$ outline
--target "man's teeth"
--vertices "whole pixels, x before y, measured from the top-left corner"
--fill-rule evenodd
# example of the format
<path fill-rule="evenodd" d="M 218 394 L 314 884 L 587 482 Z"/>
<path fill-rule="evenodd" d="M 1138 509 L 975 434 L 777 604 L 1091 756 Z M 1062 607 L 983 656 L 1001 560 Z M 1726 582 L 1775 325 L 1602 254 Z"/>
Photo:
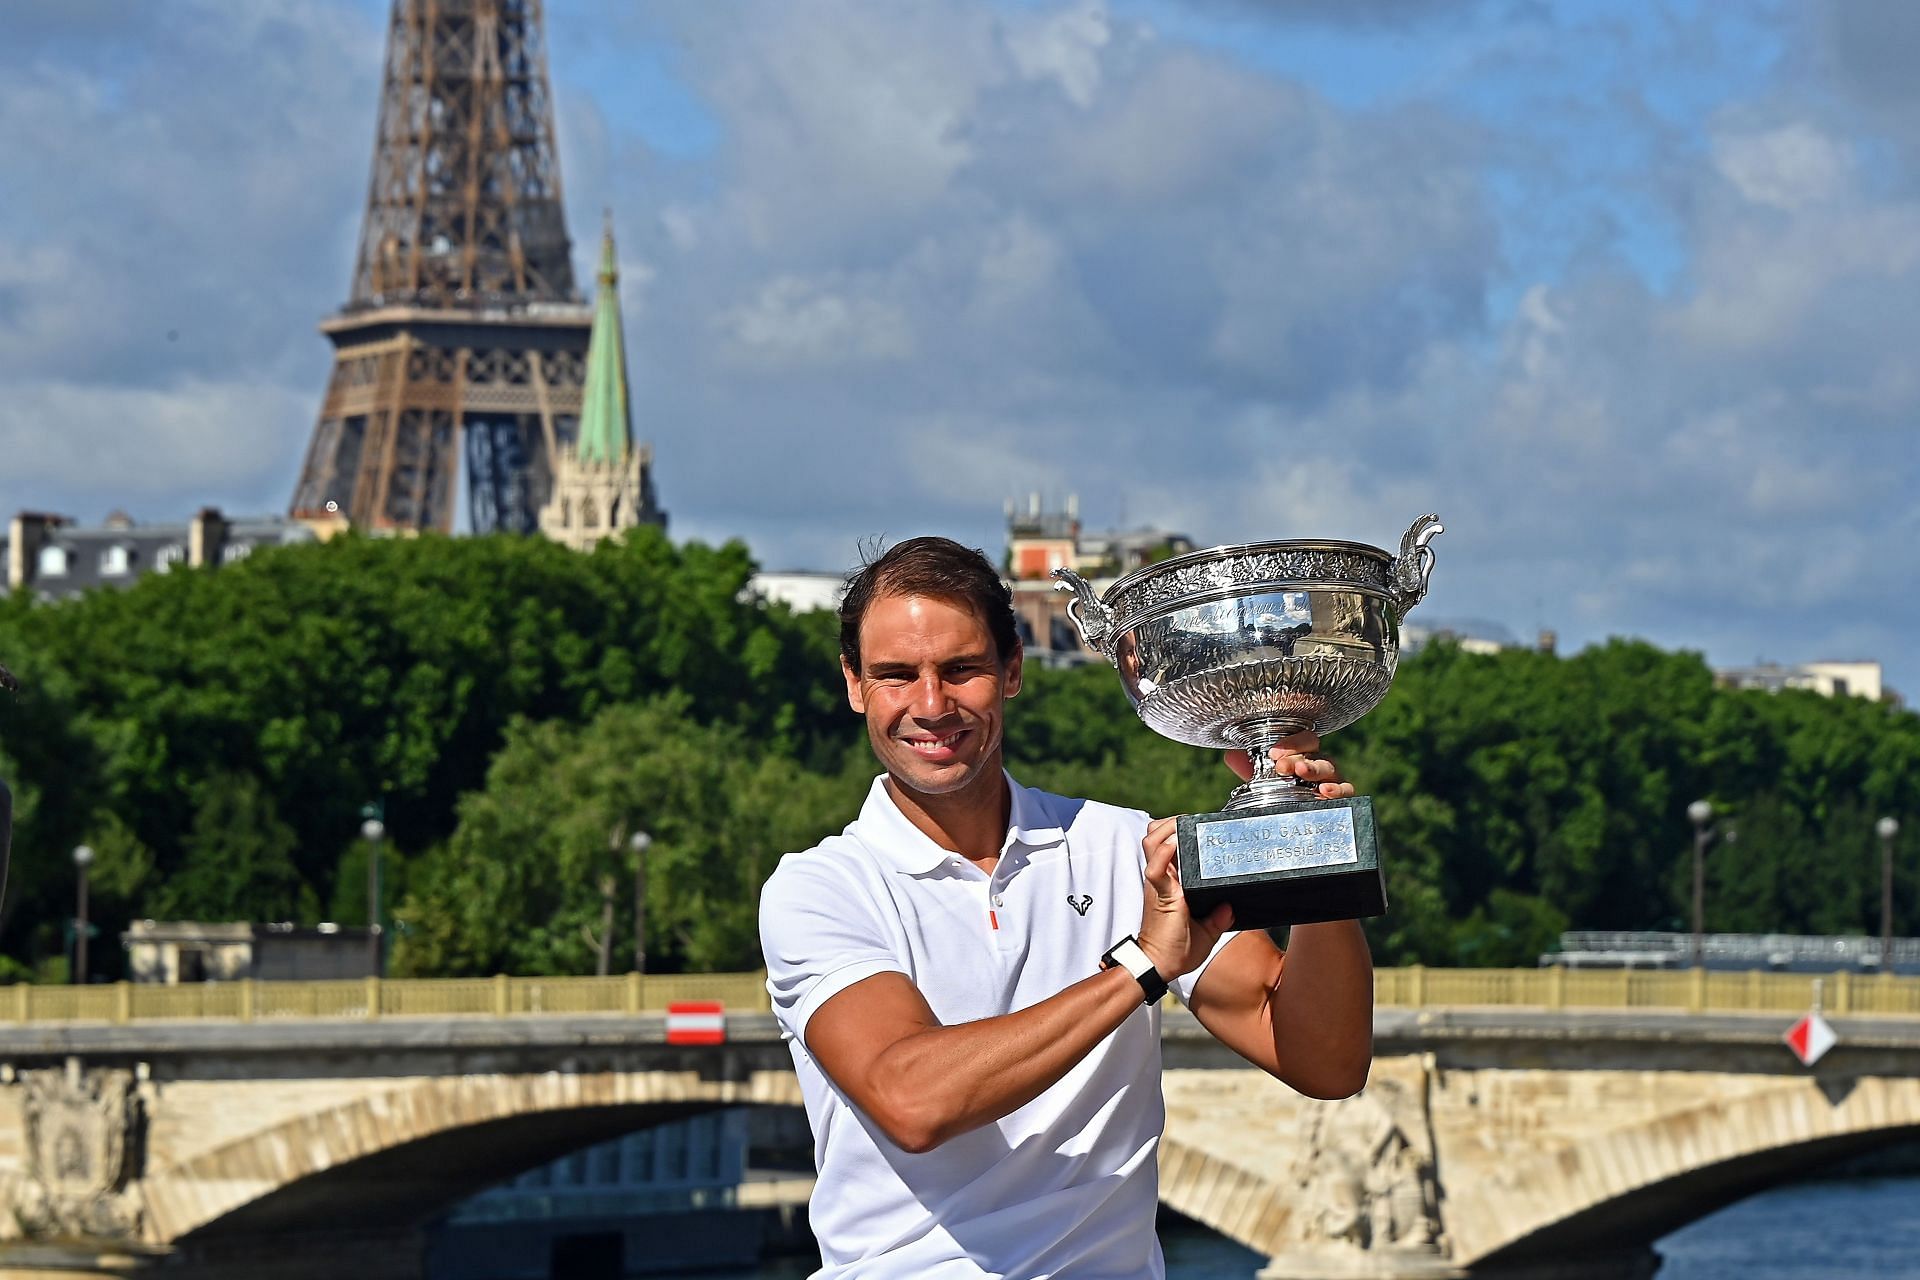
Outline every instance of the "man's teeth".
<path fill-rule="evenodd" d="M 957 730 L 950 734 L 939 738 L 916 738 L 907 740 L 910 746 L 922 750 L 937 750 L 951 746 L 966 730 Z"/>

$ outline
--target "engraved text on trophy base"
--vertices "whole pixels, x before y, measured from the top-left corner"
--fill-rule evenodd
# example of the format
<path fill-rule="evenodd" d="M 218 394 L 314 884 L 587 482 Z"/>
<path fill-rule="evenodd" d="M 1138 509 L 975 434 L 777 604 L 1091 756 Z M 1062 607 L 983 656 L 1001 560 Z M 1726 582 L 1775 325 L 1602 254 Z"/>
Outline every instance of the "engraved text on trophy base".
<path fill-rule="evenodd" d="M 1360 857 L 1351 809 L 1337 808 L 1292 813 L 1264 814 L 1195 825 L 1199 869 L 1210 878 L 1356 864 Z"/>

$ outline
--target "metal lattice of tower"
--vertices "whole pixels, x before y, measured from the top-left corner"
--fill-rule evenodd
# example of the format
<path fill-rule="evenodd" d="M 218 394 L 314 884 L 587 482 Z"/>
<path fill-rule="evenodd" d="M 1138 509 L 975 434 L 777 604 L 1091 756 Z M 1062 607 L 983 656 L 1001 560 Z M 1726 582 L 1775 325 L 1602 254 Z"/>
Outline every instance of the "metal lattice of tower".
<path fill-rule="evenodd" d="M 370 190 L 348 304 L 320 326 L 336 347 L 334 366 L 291 508 L 295 519 L 347 518 L 356 528 L 452 531 L 463 452 L 473 531 L 532 531 L 551 482 L 553 459 L 577 428 L 592 313 L 576 293 L 562 199 L 539 0 L 393 0 Z"/>

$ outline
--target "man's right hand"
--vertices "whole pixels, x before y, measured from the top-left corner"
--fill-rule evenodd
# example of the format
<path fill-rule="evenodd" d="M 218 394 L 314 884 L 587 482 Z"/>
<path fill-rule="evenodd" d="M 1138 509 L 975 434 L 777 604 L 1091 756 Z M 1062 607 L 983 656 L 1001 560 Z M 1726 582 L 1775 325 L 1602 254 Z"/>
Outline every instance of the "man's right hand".
<path fill-rule="evenodd" d="M 1177 819 L 1170 817 L 1152 820 L 1142 844 L 1146 859 L 1144 904 L 1139 942 L 1163 977 L 1170 981 L 1197 968 L 1211 953 L 1220 936 L 1232 926 L 1232 909 L 1223 903 L 1202 920 L 1192 918 L 1177 872 Z"/>

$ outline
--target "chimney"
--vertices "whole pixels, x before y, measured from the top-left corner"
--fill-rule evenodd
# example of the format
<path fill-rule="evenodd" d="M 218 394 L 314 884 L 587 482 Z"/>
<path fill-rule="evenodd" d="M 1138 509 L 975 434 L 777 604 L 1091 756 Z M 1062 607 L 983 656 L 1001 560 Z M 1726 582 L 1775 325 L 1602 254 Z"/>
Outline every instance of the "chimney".
<path fill-rule="evenodd" d="M 188 563 L 194 567 L 218 565 L 227 538 L 228 524 L 217 507 L 201 508 L 189 524 Z"/>
<path fill-rule="evenodd" d="M 1543 628 L 1538 633 L 1536 645 L 1538 651 L 1544 654 L 1552 655 L 1556 652 L 1557 644 L 1557 634 L 1555 630 Z"/>
<path fill-rule="evenodd" d="M 17 589 L 32 582 L 35 574 L 40 550 L 48 542 L 51 531 L 67 523 L 64 517 L 40 513 L 20 512 L 10 523 L 7 564 L 7 587 Z"/>

